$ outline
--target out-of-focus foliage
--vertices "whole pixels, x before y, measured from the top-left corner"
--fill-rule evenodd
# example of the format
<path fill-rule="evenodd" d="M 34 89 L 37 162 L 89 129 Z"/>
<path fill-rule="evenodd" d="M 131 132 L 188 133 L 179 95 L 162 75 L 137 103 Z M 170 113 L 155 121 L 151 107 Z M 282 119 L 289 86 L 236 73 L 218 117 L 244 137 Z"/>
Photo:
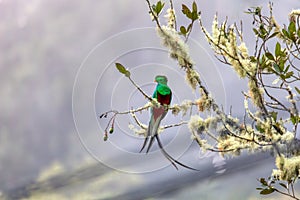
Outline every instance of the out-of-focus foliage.
<path fill-rule="evenodd" d="M 19 1 L 0 1 L 0 33 L 1 37 L 0 46 L 0 94 L 1 98 L 0 111 L 0 119 L 1 123 L 0 132 L 0 163 L 1 179 L 0 188 L 5 190 L 26 182 L 39 174 L 39 170 L 47 167 L 53 160 L 64 161 L 64 164 L 69 163 L 67 167 L 72 167 L 69 161 L 79 161 L 86 155 L 76 137 L 72 115 L 72 89 L 77 69 L 86 55 L 94 45 L 101 41 L 99 36 L 106 37 L 113 28 L 100 13 L 106 13 L 110 5 L 109 1 L 104 2 L 98 1 L 89 2 L 64 0 L 60 1 L 41 1 L 37 0 Z M 124 9 L 124 4 L 113 5 L 116 12 L 120 9 Z M 124 16 L 119 15 L 114 18 L 116 24 Z"/>

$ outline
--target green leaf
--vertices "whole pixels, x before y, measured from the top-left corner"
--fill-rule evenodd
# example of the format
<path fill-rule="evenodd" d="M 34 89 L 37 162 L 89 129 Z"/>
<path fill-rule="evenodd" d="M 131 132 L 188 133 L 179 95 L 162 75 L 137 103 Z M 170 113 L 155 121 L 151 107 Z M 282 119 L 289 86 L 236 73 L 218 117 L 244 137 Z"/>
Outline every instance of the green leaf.
<path fill-rule="evenodd" d="M 184 14 L 190 19 L 193 21 L 197 20 L 199 17 L 199 13 L 197 11 L 197 6 L 195 2 L 194 2 L 192 7 L 193 11 L 190 10 L 186 5 L 182 4 L 182 10 L 183 14 Z"/>
<path fill-rule="evenodd" d="M 281 72 L 280 68 L 278 64 L 274 63 L 274 65 L 273 65 L 276 71 L 276 72 L 280 73 Z"/>
<path fill-rule="evenodd" d="M 181 26 L 180 29 L 181 34 L 186 35 L 187 33 L 187 31 L 185 27 L 183 26 Z"/>
<path fill-rule="evenodd" d="M 190 18 L 190 19 L 194 21 L 198 19 L 199 17 L 198 13 L 196 12 L 192 12 L 192 14 Z"/>
<path fill-rule="evenodd" d="M 280 56 L 281 52 L 281 47 L 280 43 L 277 42 L 276 44 L 275 51 L 275 56 L 278 57 Z"/>
<path fill-rule="evenodd" d="M 297 94 L 300 94 L 300 89 L 296 87 L 295 86 L 295 90 L 299 93 Z"/>
<path fill-rule="evenodd" d="M 119 72 L 123 74 L 127 77 L 131 76 L 130 75 L 130 73 L 123 65 L 119 63 L 115 63 L 116 67 L 119 71 Z"/>
<path fill-rule="evenodd" d="M 106 134 L 103 138 L 104 141 L 107 141 L 108 140 L 108 136 Z"/>
<path fill-rule="evenodd" d="M 272 188 L 267 188 L 263 190 L 259 193 L 262 195 L 267 195 L 273 193 L 275 190 Z"/>
<path fill-rule="evenodd" d="M 193 17 L 193 13 L 191 12 L 186 15 L 189 19 L 191 19 L 192 21 Z"/>
<path fill-rule="evenodd" d="M 262 55 L 261 59 L 260 57 L 259 63 L 262 69 L 265 69 L 266 67 L 266 56 L 264 55 Z"/>
<path fill-rule="evenodd" d="M 156 11 L 156 5 L 154 3 L 152 6 L 152 11 L 153 9 L 154 13 L 158 13 Z M 150 13 L 151 13 L 151 12 L 150 11 Z"/>
<path fill-rule="evenodd" d="M 193 12 L 197 13 L 197 5 L 195 1 L 194 1 L 192 5 L 193 11 Z"/>
<path fill-rule="evenodd" d="M 286 189 L 288 189 L 286 185 L 287 184 L 281 183 L 279 183 L 280 185 Z"/>
<path fill-rule="evenodd" d="M 248 8 L 248 11 L 244 11 L 244 13 L 248 14 L 252 14 L 253 13 L 250 8 L 249 10 Z"/>
<path fill-rule="evenodd" d="M 255 56 L 250 56 L 250 61 L 253 62 L 257 62 L 257 60 Z"/>
<path fill-rule="evenodd" d="M 288 32 L 284 29 L 282 29 L 282 32 L 284 35 L 285 36 L 288 38 L 290 38 L 290 36 Z"/>
<path fill-rule="evenodd" d="M 274 62 L 275 59 L 273 55 L 274 54 L 269 53 L 271 52 L 266 52 L 265 55 L 269 60 L 273 60 Z"/>
<path fill-rule="evenodd" d="M 259 181 L 262 185 L 267 186 L 268 185 L 266 180 L 264 179 L 266 178 L 260 178 Z"/>
<path fill-rule="evenodd" d="M 255 35 L 258 35 L 259 33 L 257 29 L 253 28 L 253 33 L 254 31 Z"/>
<path fill-rule="evenodd" d="M 190 10 L 186 5 L 182 4 L 182 13 L 186 15 L 187 16 L 192 13 L 191 12 Z"/>
<path fill-rule="evenodd" d="M 258 124 L 255 126 L 257 130 L 261 133 L 264 133 L 264 129 L 262 128 L 260 124 Z M 263 182 L 261 182 L 265 179 L 262 180 L 261 178 L 260 181 L 263 185 Z M 266 183 L 266 182 L 265 181 L 265 183 Z"/>
<path fill-rule="evenodd" d="M 295 72 L 291 71 L 285 74 L 285 79 L 287 79 L 291 77 L 294 73 Z"/>
<path fill-rule="evenodd" d="M 261 14 L 261 9 L 263 8 L 259 7 L 256 7 L 255 10 L 254 14 L 255 12 L 255 14 L 260 16 Z"/>
<path fill-rule="evenodd" d="M 289 71 L 290 66 L 289 64 L 284 71 L 284 73 L 287 73 L 288 69 Z"/>
<path fill-rule="evenodd" d="M 279 62 L 279 67 L 281 72 L 283 72 L 285 67 L 285 64 L 286 60 L 284 59 L 280 59 Z"/>
<path fill-rule="evenodd" d="M 262 24 L 259 28 L 259 32 L 261 33 L 259 35 L 261 38 L 265 38 L 267 34 L 267 31 L 263 25 Z"/>
<path fill-rule="evenodd" d="M 155 10 L 157 14 L 158 15 L 159 15 L 163 8 L 165 4 L 165 3 L 160 2 L 162 1 L 158 1 L 156 5 L 156 9 Z"/>
<path fill-rule="evenodd" d="M 294 22 L 292 21 L 291 21 L 288 28 L 290 35 L 294 35 L 296 31 L 296 27 Z"/>
<path fill-rule="evenodd" d="M 274 32 L 273 34 L 268 37 L 268 39 L 270 39 L 274 37 L 280 33 L 278 32 Z"/>
<path fill-rule="evenodd" d="M 120 73 L 125 74 L 127 70 L 126 69 L 123 65 L 119 63 L 115 63 L 116 67 L 119 71 Z"/>
<path fill-rule="evenodd" d="M 278 113 L 273 111 L 271 112 L 270 113 L 271 116 L 274 120 L 275 122 L 277 119 L 277 117 Z"/>
<path fill-rule="evenodd" d="M 256 188 L 256 190 L 263 190 L 263 188 Z"/>
<path fill-rule="evenodd" d="M 299 123 L 299 119 L 300 120 L 298 116 L 292 115 L 290 117 L 291 121 L 294 125 Z"/>

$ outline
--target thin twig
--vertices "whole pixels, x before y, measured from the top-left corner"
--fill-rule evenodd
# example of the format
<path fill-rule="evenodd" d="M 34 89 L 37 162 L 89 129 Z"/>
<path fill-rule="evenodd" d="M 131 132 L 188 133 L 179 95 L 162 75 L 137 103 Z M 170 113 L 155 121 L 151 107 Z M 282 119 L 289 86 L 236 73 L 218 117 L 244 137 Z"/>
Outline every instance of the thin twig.
<path fill-rule="evenodd" d="M 135 87 L 142 93 L 145 98 L 146 98 L 150 101 L 154 100 L 146 94 L 136 83 L 132 80 L 130 76 L 128 78 Z"/>
<path fill-rule="evenodd" d="M 157 17 L 152 8 L 149 0 L 146 0 L 146 1 L 148 5 L 149 11 L 152 15 L 156 23 L 158 28 L 163 32 L 163 31 L 160 25 L 159 21 L 158 16 Z"/>

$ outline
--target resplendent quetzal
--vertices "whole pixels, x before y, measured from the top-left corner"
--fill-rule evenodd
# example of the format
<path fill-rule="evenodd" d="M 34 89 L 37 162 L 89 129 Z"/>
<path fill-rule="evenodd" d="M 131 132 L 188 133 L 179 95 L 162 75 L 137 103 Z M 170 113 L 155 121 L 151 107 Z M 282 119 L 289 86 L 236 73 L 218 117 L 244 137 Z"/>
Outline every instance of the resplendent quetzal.
<path fill-rule="evenodd" d="M 181 163 L 172 157 L 165 151 L 161 142 L 158 135 L 158 129 L 160 125 L 161 121 L 166 115 L 168 111 L 168 106 L 170 105 L 172 98 L 172 92 L 170 88 L 169 88 L 167 84 L 168 80 L 166 76 L 159 75 L 155 77 L 155 82 L 157 82 L 157 85 L 152 97 L 153 98 L 157 99 L 157 100 L 160 104 L 160 106 L 156 107 L 152 107 L 150 111 L 151 112 L 151 116 L 150 121 L 148 127 L 147 134 L 140 152 L 144 149 L 148 141 L 148 139 L 150 139 L 148 147 L 146 152 L 148 153 L 154 141 L 154 138 L 156 138 L 159 147 L 161 151 L 164 155 L 172 164 L 176 169 L 178 169 L 175 163 L 176 163 L 188 169 L 197 170 Z"/>

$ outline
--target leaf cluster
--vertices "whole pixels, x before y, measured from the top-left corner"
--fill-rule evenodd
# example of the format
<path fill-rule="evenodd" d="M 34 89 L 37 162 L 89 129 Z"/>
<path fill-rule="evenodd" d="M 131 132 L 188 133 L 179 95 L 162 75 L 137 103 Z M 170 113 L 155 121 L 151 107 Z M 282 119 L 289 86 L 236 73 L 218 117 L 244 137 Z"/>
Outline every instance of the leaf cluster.
<path fill-rule="evenodd" d="M 160 14 L 162 10 L 165 5 L 166 4 L 161 1 L 156 2 L 158 3 L 152 5 L 152 10 L 154 13 L 157 18 Z"/>
<path fill-rule="evenodd" d="M 197 19 L 198 20 L 201 13 L 202 12 L 198 11 L 198 7 L 196 2 L 193 2 L 192 7 L 193 8 L 190 8 L 184 4 L 182 4 L 182 13 L 191 21 L 188 26 L 180 26 L 180 33 L 186 37 L 191 31 L 194 23 Z"/>

